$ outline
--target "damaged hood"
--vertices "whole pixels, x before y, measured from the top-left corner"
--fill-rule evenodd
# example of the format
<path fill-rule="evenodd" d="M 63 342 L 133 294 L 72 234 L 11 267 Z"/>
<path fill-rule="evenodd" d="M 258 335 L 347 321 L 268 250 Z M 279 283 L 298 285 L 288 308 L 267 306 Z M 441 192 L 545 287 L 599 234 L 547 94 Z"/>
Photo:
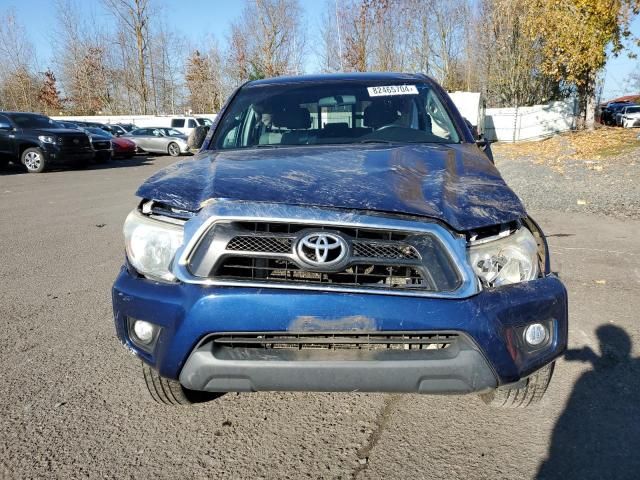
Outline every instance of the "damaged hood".
<path fill-rule="evenodd" d="M 506 184 L 493 164 L 472 144 L 450 145 L 353 145 L 273 148 L 208 152 L 175 164 L 156 173 L 139 188 L 137 196 L 155 200 L 180 209 L 198 211 L 204 202 L 218 199 L 303 205 L 398 213 L 428 217 L 442 221 L 461 231 L 513 221 L 524 216 L 525 212 L 519 199 Z"/>

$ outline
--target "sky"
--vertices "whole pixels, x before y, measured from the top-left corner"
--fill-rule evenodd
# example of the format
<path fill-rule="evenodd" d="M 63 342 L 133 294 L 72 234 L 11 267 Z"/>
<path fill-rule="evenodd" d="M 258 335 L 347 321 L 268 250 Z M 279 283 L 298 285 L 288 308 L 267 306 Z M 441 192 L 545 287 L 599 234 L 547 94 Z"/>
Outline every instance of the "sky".
<path fill-rule="evenodd" d="M 157 0 L 167 24 L 172 25 L 176 33 L 184 34 L 189 44 L 202 45 L 208 38 L 215 37 L 222 46 L 229 31 L 231 22 L 240 16 L 245 2 L 238 0 Z M 52 27 L 56 18 L 56 0 L 0 0 L 0 12 L 10 9 L 15 12 L 19 23 L 25 27 L 35 48 L 38 64 L 44 69 L 51 65 Z M 92 16 L 98 21 L 108 25 L 113 23 L 113 18 L 104 8 L 101 0 L 73 0 L 83 15 Z M 299 0 L 305 12 L 308 26 L 316 28 L 324 10 L 325 0 Z M 311 73 L 316 67 L 313 59 L 309 58 L 308 63 L 303 67 Z"/>
<path fill-rule="evenodd" d="M 167 23 L 174 26 L 177 32 L 185 35 L 188 42 L 195 45 L 202 44 L 202 40 L 214 37 L 222 44 L 228 32 L 231 21 L 238 17 L 245 3 L 238 0 L 160 0 L 164 4 L 163 13 L 166 17 Z M 11 8 L 16 12 L 19 22 L 25 26 L 35 49 L 38 63 L 44 70 L 51 65 L 51 49 L 52 37 L 51 26 L 55 21 L 56 9 L 54 0 L 0 0 L 0 10 Z M 605 69 L 605 80 L 603 94 L 603 100 L 632 93 L 639 93 L 629 81 L 629 75 L 636 71 L 640 72 L 640 48 L 634 46 L 631 50 L 638 55 L 638 59 L 630 59 L 626 53 L 622 53 L 617 57 L 609 59 Z M 301 0 L 300 3 L 305 11 L 308 28 L 320 28 L 320 19 L 326 3 L 322 0 Z M 83 15 L 94 15 L 97 22 L 111 23 L 111 17 L 101 6 L 100 0 L 75 0 Z M 640 17 L 634 20 L 631 30 L 636 37 L 640 37 Z M 304 70 L 311 74 L 317 67 L 310 55 Z"/>

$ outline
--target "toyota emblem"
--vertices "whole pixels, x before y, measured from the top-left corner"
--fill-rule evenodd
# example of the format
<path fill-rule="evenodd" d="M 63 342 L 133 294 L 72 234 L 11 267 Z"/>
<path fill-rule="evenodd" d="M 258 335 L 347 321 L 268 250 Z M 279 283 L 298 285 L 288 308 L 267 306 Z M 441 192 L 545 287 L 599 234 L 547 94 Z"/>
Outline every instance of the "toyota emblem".
<path fill-rule="evenodd" d="M 73 138 L 73 143 L 76 144 L 78 144 L 79 143 L 79 139 L 75 138 L 74 140 Z"/>
<path fill-rule="evenodd" d="M 320 268 L 330 268 L 344 263 L 347 258 L 349 250 L 349 246 L 344 238 L 337 234 L 325 232 L 311 232 L 301 237 L 297 243 L 296 250 L 297 255 L 302 262 L 309 265 Z"/>

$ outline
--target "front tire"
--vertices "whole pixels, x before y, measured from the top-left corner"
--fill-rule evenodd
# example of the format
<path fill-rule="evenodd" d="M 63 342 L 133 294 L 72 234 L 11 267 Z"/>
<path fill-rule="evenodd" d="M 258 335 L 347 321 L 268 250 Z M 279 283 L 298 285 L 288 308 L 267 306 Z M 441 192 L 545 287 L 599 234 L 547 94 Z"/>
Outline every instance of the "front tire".
<path fill-rule="evenodd" d="M 169 155 L 173 157 L 176 157 L 180 156 L 181 150 L 180 152 L 180 148 L 178 144 L 174 142 L 170 142 L 172 143 L 169 143 L 168 148 L 167 150 Z"/>
<path fill-rule="evenodd" d="M 46 165 L 46 161 L 43 153 L 41 149 L 36 147 L 31 147 L 33 148 L 28 148 L 22 153 L 21 160 L 24 165 L 29 173 L 42 173 L 45 169 Z"/>
<path fill-rule="evenodd" d="M 515 388 L 501 387 L 480 396 L 485 403 L 493 407 L 512 408 L 525 408 L 539 403 L 542 399 L 547 389 L 553 374 L 555 363 L 554 361 L 534 373 L 525 380 L 524 386 Z"/>
<path fill-rule="evenodd" d="M 189 390 L 183 387 L 178 381 L 162 377 L 153 369 L 142 361 L 142 366 L 143 374 L 147 388 L 152 397 L 157 403 L 176 406 L 179 405 L 189 405 L 211 401 L 216 399 L 225 394 L 224 393 Z"/>

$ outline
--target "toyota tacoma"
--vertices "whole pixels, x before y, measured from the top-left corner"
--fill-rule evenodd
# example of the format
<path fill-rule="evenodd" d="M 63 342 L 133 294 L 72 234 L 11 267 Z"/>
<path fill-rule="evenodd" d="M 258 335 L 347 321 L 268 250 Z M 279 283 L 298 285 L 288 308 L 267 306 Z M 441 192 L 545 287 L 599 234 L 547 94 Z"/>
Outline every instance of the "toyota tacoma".
<path fill-rule="evenodd" d="M 121 342 L 142 361 L 142 374 L 153 399 L 166 404 L 187 404 L 214 399 L 225 392 L 276 391 L 411 392 L 429 394 L 479 394 L 487 403 L 499 406 L 528 406 L 541 401 L 551 378 L 555 361 L 567 346 L 567 293 L 561 281 L 551 272 L 546 237 L 492 164 L 486 142 L 476 140 L 443 88 L 422 74 L 338 74 L 257 80 L 246 83 L 232 95 L 209 132 L 197 156 L 159 171 L 138 188 L 139 203 L 124 223 L 126 259 L 112 289 L 116 331 Z"/>

